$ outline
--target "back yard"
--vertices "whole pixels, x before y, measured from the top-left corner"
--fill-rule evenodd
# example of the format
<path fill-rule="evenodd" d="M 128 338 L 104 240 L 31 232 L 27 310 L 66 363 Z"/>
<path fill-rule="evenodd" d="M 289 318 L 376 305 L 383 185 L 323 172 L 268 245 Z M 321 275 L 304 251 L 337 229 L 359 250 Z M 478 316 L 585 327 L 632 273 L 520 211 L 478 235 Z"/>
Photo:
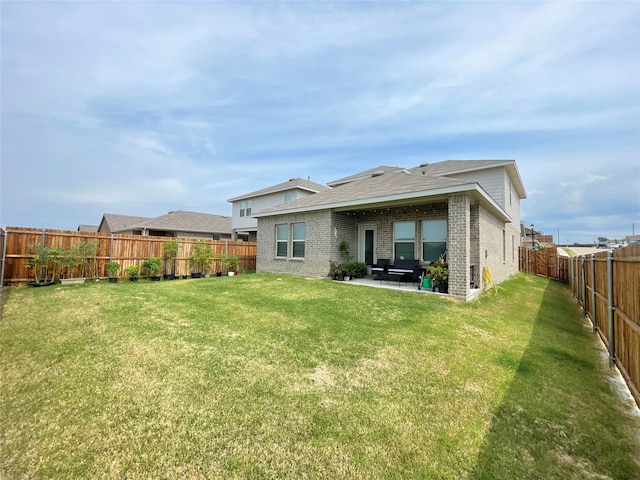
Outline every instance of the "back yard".
<path fill-rule="evenodd" d="M 0 329 L 1 353 L 0 478 L 555 478 L 640 479 L 640 420 L 625 410 L 606 382 L 594 340 L 566 286 L 522 273 L 502 285 L 498 295 L 486 295 L 467 305 L 424 295 L 358 287 L 338 282 L 256 274 L 233 277 L 136 284 L 127 282 L 12 289 L 6 292 Z"/>

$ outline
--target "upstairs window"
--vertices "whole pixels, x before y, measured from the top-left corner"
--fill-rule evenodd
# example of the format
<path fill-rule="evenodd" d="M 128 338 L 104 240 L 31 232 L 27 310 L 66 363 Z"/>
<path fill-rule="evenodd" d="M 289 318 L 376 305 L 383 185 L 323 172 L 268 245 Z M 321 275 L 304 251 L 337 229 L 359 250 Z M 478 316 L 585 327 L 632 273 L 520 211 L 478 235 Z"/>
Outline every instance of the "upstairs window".
<path fill-rule="evenodd" d="M 398 259 L 402 258 L 407 259 L 415 259 L 415 222 L 410 221 L 408 222 L 396 222 L 393 229 L 394 235 L 394 258 Z"/>
<path fill-rule="evenodd" d="M 284 202 L 290 202 L 292 199 L 292 192 L 290 191 L 284 193 Z"/>
<path fill-rule="evenodd" d="M 440 257 L 444 258 L 447 250 L 447 220 L 443 219 L 438 220 L 426 220 L 422 222 L 422 238 L 423 260 L 427 262 L 436 262 Z"/>
<path fill-rule="evenodd" d="M 248 200 L 246 201 L 241 201 L 240 206 L 240 217 L 249 216 L 250 216 L 251 212 L 252 204 L 252 200 Z"/>

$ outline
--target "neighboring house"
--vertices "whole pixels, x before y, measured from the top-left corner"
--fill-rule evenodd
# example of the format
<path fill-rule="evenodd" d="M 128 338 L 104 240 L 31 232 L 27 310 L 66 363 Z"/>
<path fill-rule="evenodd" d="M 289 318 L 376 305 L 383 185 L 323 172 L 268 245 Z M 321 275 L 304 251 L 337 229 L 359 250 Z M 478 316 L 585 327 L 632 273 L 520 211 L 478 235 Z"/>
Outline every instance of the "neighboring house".
<path fill-rule="evenodd" d="M 98 232 L 99 225 L 90 225 L 80 224 L 77 229 L 78 232 Z"/>
<path fill-rule="evenodd" d="M 101 231 L 123 234 L 176 237 L 192 237 L 218 240 L 225 239 L 231 239 L 231 217 L 202 213 L 178 210 L 153 218 L 123 216 L 123 215 L 104 214 L 100 227 Z"/>
<path fill-rule="evenodd" d="M 133 234 L 134 227 L 138 225 L 141 222 L 151 220 L 151 218 L 147 217 L 112 214 L 104 213 L 98 228 L 98 232 L 109 233 L 114 233 L 116 232 L 124 234 Z"/>
<path fill-rule="evenodd" d="M 256 236 L 258 224 L 257 220 L 252 214 L 252 212 L 264 210 L 274 206 L 294 201 L 322 191 L 330 190 L 329 188 L 323 185 L 299 178 L 296 178 L 279 184 L 227 200 L 232 203 L 232 227 L 234 235 L 247 235 L 250 241 L 256 241 Z"/>
<path fill-rule="evenodd" d="M 444 253 L 450 269 L 449 294 L 464 299 L 471 297 L 473 287 L 482 286 L 484 266 L 488 268 L 495 283 L 499 283 L 518 271 L 518 246 L 520 242 L 520 201 L 527 197 L 515 160 L 450 160 L 408 169 L 393 167 L 381 167 L 328 183 L 336 188 L 318 192 L 301 199 L 259 210 L 255 207 L 251 214 L 258 219 L 257 271 L 285 273 L 316 277 L 327 276 L 330 261 L 341 262 L 339 244 L 346 240 L 355 259 L 372 266 L 380 258 L 420 259 L 425 263 L 435 261 Z"/>

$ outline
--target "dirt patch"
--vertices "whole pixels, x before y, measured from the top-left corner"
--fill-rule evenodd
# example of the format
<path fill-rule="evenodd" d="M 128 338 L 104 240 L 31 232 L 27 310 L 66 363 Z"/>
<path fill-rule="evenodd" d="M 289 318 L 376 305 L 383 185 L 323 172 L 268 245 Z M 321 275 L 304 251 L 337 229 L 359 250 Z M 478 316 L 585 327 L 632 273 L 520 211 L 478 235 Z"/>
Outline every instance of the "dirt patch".
<path fill-rule="evenodd" d="M 319 365 L 315 367 L 313 373 L 309 377 L 314 386 L 319 389 L 324 390 L 332 388 L 335 386 L 335 382 L 327 366 L 323 365 Z"/>

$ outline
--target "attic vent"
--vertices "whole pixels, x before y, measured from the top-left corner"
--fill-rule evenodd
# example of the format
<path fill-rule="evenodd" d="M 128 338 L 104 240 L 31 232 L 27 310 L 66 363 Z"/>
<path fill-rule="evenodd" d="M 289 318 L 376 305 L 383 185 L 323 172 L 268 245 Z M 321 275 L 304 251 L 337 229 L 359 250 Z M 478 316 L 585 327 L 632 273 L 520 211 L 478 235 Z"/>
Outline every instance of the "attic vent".
<path fill-rule="evenodd" d="M 431 165 L 428 163 L 424 163 L 419 165 L 421 166 L 419 167 L 425 167 Z"/>
<path fill-rule="evenodd" d="M 296 180 L 295 178 L 291 178 L 290 180 L 289 178 L 289 182 L 292 182 Z"/>
<path fill-rule="evenodd" d="M 382 176 L 384 173 L 384 171 L 376 171 L 371 174 L 371 177 L 375 177 Z"/>

